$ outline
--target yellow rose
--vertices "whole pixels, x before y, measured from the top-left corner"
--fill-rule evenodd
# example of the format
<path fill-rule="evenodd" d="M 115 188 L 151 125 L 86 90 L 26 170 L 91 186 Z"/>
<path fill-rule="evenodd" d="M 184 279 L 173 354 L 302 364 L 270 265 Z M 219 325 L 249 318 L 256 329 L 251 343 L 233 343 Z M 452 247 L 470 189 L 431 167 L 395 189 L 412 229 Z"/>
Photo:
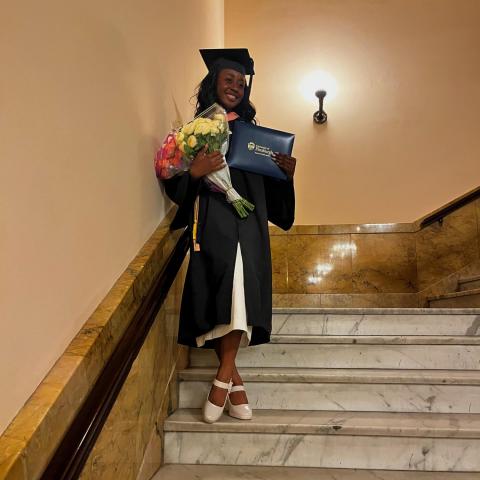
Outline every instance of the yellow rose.
<path fill-rule="evenodd" d="M 179 146 L 179 150 L 183 153 L 185 153 L 185 147 L 186 143 L 184 141 L 180 143 Z"/>
<path fill-rule="evenodd" d="M 195 135 L 202 134 L 206 134 L 208 133 L 210 128 L 208 124 L 204 122 L 200 122 L 195 128 L 194 133 Z"/>
<path fill-rule="evenodd" d="M 177 133 L 176 139 L 177 143 L 182 143 L 184 139 L 184 135 L 181 131 Z"/>
<path fill-rule="evenodd" d="M 193 122 L 190 122 L 181 129 L 181 132 L 186 136 L 193 134 L 194 128 Z"/>
<path fill-rule="evenodd" d="M 194 148 L 197 144 L 197 140 L 195 136 L 194 135 L 190 135 L 187 141 L 187 143 L 190 148 Z"/>
<path fill-rule="evenodd" d="M 212 127 L 210 133 L 210 135 L 215 135 L 219 133 L 219 128 L 215 127 Z"/>
<path fill-rule="evenodd" d="M 224 115 L 222 114 L 215 114 L 214 117 L 214 119 L 223 123 L 224 121 Z"/>
<path fill-rule="evenodd" d="M 208 124 L 204 124 L 202 127 L 201 133 L 205 135 L 208 135 L 211 131 L 211 126 Z"/>

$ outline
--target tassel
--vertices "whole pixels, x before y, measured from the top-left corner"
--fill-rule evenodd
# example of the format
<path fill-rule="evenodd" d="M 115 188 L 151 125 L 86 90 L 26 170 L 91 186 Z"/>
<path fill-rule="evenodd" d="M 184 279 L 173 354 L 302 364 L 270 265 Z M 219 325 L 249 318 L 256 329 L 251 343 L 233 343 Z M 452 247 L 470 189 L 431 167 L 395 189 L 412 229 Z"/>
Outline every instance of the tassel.
<path fill-rule="evenodd" d="M 193 242 L 193 247 L 195 252 L 201 251 L 200 250 L 200 245 L 197 241 L 198 220 L 199 214 L 199 195 L 197 195 L 197 197 L 195 201 L 194 210 L 194 220 L 192 232 Z"/>

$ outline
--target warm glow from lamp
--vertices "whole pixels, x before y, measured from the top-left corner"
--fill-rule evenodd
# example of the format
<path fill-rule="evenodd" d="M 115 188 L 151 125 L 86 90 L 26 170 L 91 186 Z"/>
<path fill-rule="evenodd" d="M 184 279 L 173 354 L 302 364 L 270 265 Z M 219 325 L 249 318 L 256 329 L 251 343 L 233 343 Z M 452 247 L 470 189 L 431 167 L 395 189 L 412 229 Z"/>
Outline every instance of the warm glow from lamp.
<path fill-rule="evenodd" d="M 330 101 L 335 98 L 338 90 L 337 83 L 334 77 L 328 72 L 321 70 L 317 70 L 305 76 L 301 82 L 299 87 L 302 94 L 305 99 L 310 102 L 315 99 L 315 92 L 319 90 L 325 90 L 327 93 L 326 100 Z"/>

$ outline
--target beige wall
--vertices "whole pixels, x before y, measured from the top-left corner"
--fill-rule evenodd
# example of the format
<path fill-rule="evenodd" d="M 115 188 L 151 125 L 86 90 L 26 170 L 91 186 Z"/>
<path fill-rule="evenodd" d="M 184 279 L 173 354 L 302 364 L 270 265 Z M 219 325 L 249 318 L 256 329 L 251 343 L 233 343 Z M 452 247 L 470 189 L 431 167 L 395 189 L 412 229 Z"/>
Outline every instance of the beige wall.
<path fill-rule="evenodd" d="M 247 46 L 255 58 L 256 68 L 253 97 L 261 124 L 297 132 L 295 153 L 299 160 L 296 182 L 298 202 L 296 224 L 309 224 L 411 222 L 478 185 L 480 176 L 480 90 L 477 85 L 480 74 L 480 28 L 480 2 L 476 0 L 247 0 L 240 2 L 225 0 L 225 43 L 227 47 Z M 325 126 L 313 125 L 312 115 L 318 105 L 313 95 L 310 103 L 306 102 L 297 90 L 303 75 L 317 69 L 327 70 L 337 78 L 338 92 L 335 100 L 326 99 L 325 108 L 330 118 Z"/>
<path fill-rule="evenodd" d="M 152 159 L 155 146 L 176 116 L 174 100 L 183 118 L 187 117 L 194 111 L 188 100 L 204 72 L 197 48 L 223 46 L 223 0 L 190 0 L 179 3 L 158 0 L 116 1 L 110 0 L 70 2 L 52 0 L 45 2 L 25 1 L 0 3 L 0 55 L 2 70 L 0 77 L 0 363 L 0 432 L 3 430 L 164 216 L 168 206 L 154 176 Z"/>

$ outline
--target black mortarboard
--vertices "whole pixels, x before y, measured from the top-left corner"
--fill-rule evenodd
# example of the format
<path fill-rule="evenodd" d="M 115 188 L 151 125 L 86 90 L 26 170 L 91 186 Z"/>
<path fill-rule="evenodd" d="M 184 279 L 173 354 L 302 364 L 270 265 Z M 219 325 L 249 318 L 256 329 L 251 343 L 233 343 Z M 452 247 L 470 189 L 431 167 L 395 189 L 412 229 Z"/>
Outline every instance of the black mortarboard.
<path fill-rule="evenodd" d="M 255 74 L 254 69 L 254 62 L 246 48 L 240 48 L 238 49 L 201 49 L 200 52 L 205 63 L 209 71 L 216 69 L 230 68 L 250 77 L 248 88 L 251 90 L 252 76 Z"/>
<path fill-rule="evenodd" d="M 201 49 L 200 52 L 205 63 L 209 71 L 210 71 L 217 67 L 232 68 L 245 75 L 254 75 L 254 62 L 246 48 L 242 48 L 238 49 Z"/>

